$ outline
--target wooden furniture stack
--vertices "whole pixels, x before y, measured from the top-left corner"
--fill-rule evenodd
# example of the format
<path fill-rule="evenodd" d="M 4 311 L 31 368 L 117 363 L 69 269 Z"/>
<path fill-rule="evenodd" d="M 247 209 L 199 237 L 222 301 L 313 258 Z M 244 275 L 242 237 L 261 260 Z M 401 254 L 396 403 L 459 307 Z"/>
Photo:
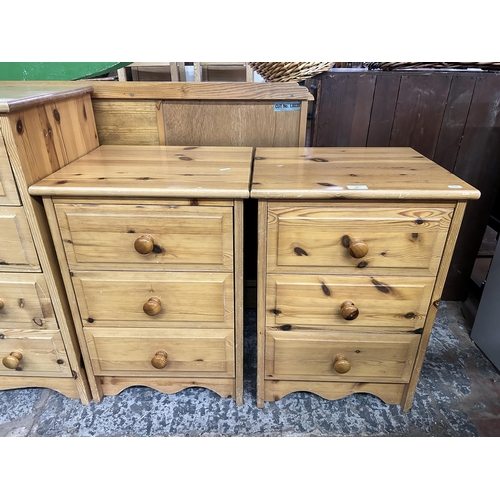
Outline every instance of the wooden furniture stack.
<path fill-rule="evenodd" d="M 186 81 L 186 77 L 185 62 L 136 62 L 126 66 L 130 68 L 131 76 L 133 81 L 171 81 L 173 82 Z M 127 71 L 125 67 L 117 71 L 119 81 L 127 81 Z"/>
<path fill-rule="evenodd" d="M 133 81 L 160 81 L 187 82 L 186 68 L 191 65 L 192 69 L 194 82 L 205 82 L 209 81 L 228 82 L 254 82 L 254 76 L 252 68 L 245 62 L 195 62 L 191 63 L 179 62 L 134 62 L 129 65 Z M 124 67 L 118 71 L 118 81 L 127 81 L 127 73 Z"/>
<path fill-rule="evenodd" d="M 145 385 L 167 393 L 173 393 L 188 387 L 206 387 L 225 397 L 234 397 L 238 405 L 243 402 L 243 199 L 248 198 L 253 148 L 224 147 L 102 146 L 31 186 L 30 194 L 43 197 L 76 328 L 80 339 L 94 398 L 98 402 L 103 395 L 113 395 L 132 385 Z"/>
<path fill-rule="evenodd" d="M 83 403 L 88 403 L 91 395 L 78 343 L 43 207 L 28 194 L 28 186 L 96 147 L 98 143 L 90 96 L 93 87 L 82 85 L 78 87 L 59 85 L 41 86 L 1 84 L 0 89 L 0 338 L 0 389 L 31 387 L 47 387 L 60 392 L 69 397 L 80 398 Z"/>
<path fill-rule="evenodd" d="M 194 62 L 194 81 L 197 82 L 209 81 L 230 82 L 254 82 L 254 71 L 247 62 Z"/>
<path fill-rule="evenodd" d="M 479 191 L 410 148 L 256 148 L 251 196 L 259 203 L 258 345 L 257 404 L 261 408 L 265 401 L 276 401 L 292 391 L 309 391 L 328 399 L 336 399 L 357 392 L 371 393 L 390 404 L 399 404 L 406 412 L 411 406 L 441 294 L 467 202 L 480 197 Z"/>

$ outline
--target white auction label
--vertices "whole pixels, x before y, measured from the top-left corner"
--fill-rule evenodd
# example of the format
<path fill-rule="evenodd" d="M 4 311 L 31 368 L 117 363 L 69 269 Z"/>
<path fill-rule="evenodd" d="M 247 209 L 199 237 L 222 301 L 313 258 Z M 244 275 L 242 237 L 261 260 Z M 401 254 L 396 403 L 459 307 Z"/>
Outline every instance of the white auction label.
<path fill-rule="evenodd" d="M 368 186 L 364 185 L 348 185 L 347 188 L 350 189 L 360 190 L 364 190 L 368 189 Z"/>

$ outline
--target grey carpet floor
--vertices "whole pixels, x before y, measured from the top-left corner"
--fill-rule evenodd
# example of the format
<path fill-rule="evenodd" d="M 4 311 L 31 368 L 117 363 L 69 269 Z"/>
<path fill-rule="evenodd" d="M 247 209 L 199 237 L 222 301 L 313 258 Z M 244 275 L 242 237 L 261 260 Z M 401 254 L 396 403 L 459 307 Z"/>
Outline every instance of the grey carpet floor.
<path fill-rule="evenodd" d="M 293 393 L 276 402 L 266 403 L 263 409 L 256 408 L 256 317 L 255 310 L 245 310 L 245 361 L 244 404 L 237 407 L 233 399 L 223 399 L 207 389 L 191 388 L 170 396 L 141 386 L 130 388 L 115 396 L 104 397 L 102 401 L 85 406 L 48 389 L 20 389 L 0 392 L 0 436 L 41 436 L 54 437 L 100 436 L 104 437 L 189 436 L 290 437 L 297 436 L 500 436 L 500 374 L 469 338 L 470 331 L 460 311 L 460 302 L 441 302 L 412 408 L 409 412 L 403 413 L 399 406 L 387 405 L 375 396 L 364 394 L 352 395 L 336 401 L 328 401 L 309 393 Z"/>

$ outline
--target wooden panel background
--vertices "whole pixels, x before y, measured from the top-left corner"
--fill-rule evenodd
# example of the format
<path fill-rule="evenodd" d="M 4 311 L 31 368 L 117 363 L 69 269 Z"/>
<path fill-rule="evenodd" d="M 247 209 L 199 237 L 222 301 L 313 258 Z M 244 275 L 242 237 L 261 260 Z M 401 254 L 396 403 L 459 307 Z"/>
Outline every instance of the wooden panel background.
<path fill-rule="evenodd" d="M 271 146 L 281 147 L 294 146 L 305 146 L 306 137 L 308 104 L 315 99 L 306 86 L 288 82 L 258 83 L 242 82 L 236 83 L 214 82 L 130 82 L 92 81 L 92 104 L 100 144 L 129 144 L 184 145 L 189 136 L 185 131 L 189 130 L 207 143 L 196 145 L 211 145 L 262 147 Z M 280 102 L 299 102 L 299 109 L 275 112 L 273 105 Z M 82 88 L 82 82 L 63 82 L 66 88 Z M 36 86 L 37 82 L 18 81 L 14 84 L 21 86 Z M 43 81 L 44 87 L 59 86 L 60 82 Z"/>
<path fill-rule="evenodd" d="M 214 102 L 208 101 L 203 102 L 193 101 L 163 101 L 163 114 L 165 130 L 165 140 L 168 145 L 229 146 L 273 146 L 277 145 L 294 147 L 300 143 L 300 110 L 278 112 L 274 112 L 274 102 L 264 101 L 229 101 L 222 100 Z"/>
<path fill-rule="evenodd" d="M 159 133 L 161 129 L 159 125 L 161 104 L 154 100 L 143 100 L 129 101 L 121 99 L 109 99 L 97 100 L 92 100 L 100 144 L 127 145 L 161 145 L 161 139 L 164 135 Z"/>
<path fill-rule="evenodd" d="M 274 101 L 236 101 L 219 100 L 215 101 L 169 100 L 144 100 L 98 99 L 92 98 L 100 145 L 157 145 L 208 146 L 293 147 L 305 144 L 307 110 L 301 109 L 292 111 L 274 112 Z"/>
<path fill-rule="evenodd" d="M 331 70 L 317 78 L 317 97 L 311 142 L 314 147 L 391 146 L 410 146 L 480 190 L 481 198 L 468 204 L 466 212 L 442 297 L 445 300 L 464 300 L 467 296 L 469 279 L 500 185 L 500 73 L 461 71 L 353 71 Z"/>

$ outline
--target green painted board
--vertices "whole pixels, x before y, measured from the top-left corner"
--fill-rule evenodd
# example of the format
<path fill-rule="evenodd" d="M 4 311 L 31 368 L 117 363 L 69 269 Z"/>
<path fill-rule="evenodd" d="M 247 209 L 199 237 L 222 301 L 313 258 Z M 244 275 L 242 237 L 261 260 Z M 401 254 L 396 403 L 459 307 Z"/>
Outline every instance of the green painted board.
<path fill-rule="evenodd" d="M 50 80 L 65 81 L 76 80 L 84 78 L 96 77 L 124 67 L 130 64 L 130 62 L 0 62 L 0 81 L 15 81 L 26 80 L 33 81 Z"/>

